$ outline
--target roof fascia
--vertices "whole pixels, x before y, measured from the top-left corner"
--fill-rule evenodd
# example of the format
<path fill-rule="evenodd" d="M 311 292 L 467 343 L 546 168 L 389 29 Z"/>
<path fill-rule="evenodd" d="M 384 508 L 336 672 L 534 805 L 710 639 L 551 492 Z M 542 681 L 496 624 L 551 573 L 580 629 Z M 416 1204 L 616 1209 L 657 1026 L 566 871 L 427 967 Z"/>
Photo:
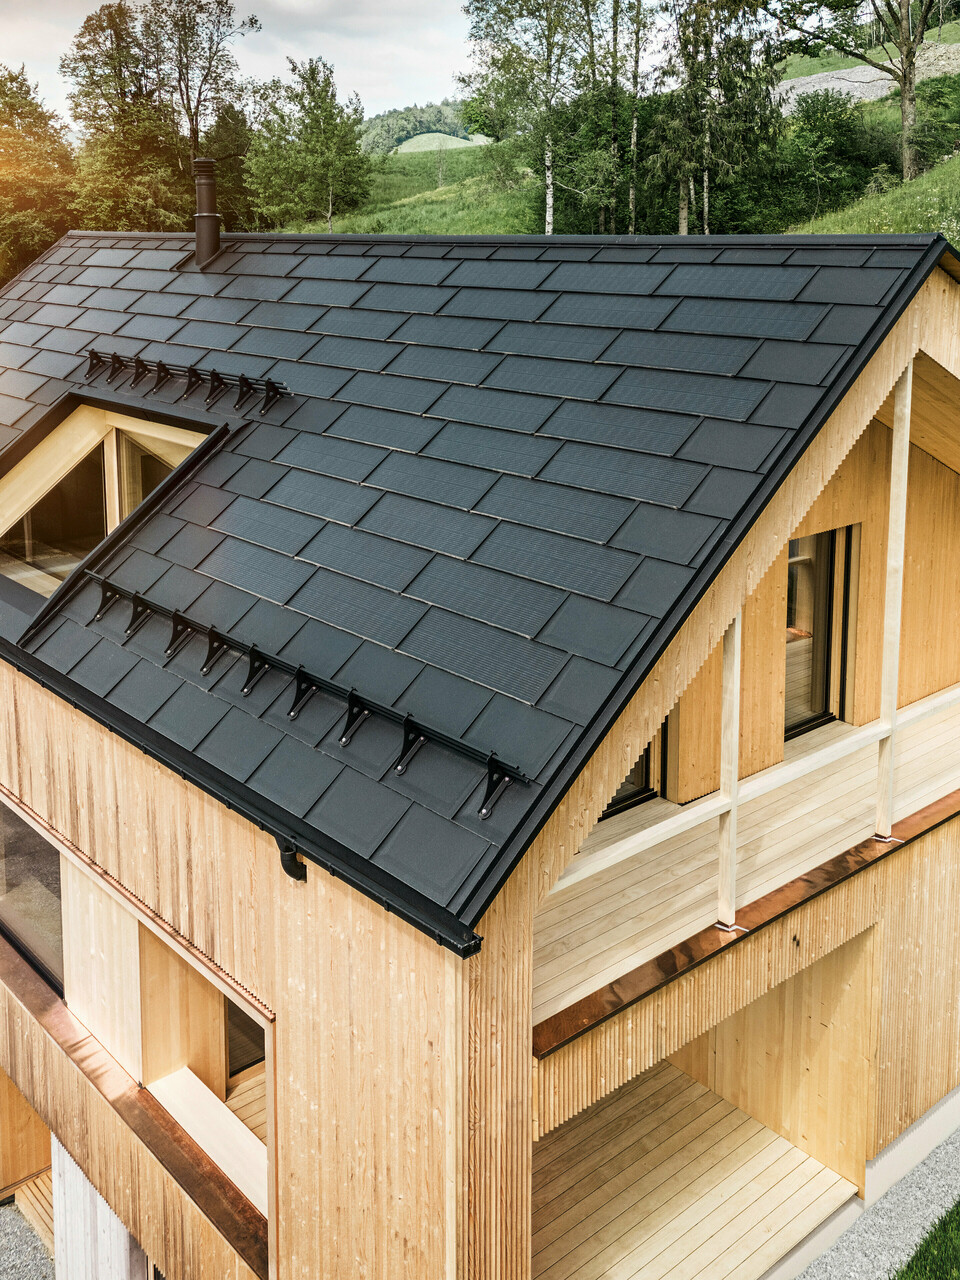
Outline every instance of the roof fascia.
<path fill-rule="evenodd" d="M 590 725 L 563 760 L 529 812 L 505 844 L 502 859 L 465 904 L 461 919 L 475 928 L 571 786 L 655 666 L 660 657 L 751 528 L 855 382 L 932 272 L 947 258 L 956 265 L 960 257 L 942 235 L 937 235 L 868 334 L 847 371 L 804 427 L 786 444 L 776 467 L 767 476 L 754 498 L 732 523 L 726 535 L 672 609 L 659 623 L 643 656 L 624 675 Z"/>

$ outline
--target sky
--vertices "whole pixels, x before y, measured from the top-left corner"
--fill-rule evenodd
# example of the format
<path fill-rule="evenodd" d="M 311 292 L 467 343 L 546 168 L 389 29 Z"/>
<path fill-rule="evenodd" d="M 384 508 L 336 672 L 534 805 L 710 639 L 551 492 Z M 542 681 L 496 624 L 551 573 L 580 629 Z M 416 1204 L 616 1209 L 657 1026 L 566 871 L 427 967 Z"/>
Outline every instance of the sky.
<path fill-rule="evenodd" d="M 262 23 L 262 31 L 237 41 L 236 52 L 243 74 L 263 79 L 286 73 L 286 57 L 321 56 L 333 64 L 341 98 L 357 91 L 368 116 L 394 107 L 439 100 L 454 93 L 453 76 L 467 65 L 466 21 L 460 0 L 253 0 L 249 4 L 237 3 L 238 17 L 254 11 Z M 15 67 L 24 62 L 30 80 L 37 82 L 46 104 L 69 116 L 65 87 L 58 74 L 58 63 L 85 16 L 99 6 L 95 0 L 0 0 L 0 60 Z"/>

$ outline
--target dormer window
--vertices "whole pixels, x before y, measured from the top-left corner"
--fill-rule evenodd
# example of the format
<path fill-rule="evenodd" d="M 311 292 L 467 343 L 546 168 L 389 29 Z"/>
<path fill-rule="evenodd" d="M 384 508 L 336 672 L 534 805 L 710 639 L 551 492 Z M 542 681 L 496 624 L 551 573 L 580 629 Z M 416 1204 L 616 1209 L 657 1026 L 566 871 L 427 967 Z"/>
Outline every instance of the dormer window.
<path fill-rule="evenodd" d="M 131 514 L 149 494 L 203 440 L 202 434 L 87 407 L 73 413 L 0 481 L 0 572 L 43 596 L 49 596 L 113 529 Z"/>

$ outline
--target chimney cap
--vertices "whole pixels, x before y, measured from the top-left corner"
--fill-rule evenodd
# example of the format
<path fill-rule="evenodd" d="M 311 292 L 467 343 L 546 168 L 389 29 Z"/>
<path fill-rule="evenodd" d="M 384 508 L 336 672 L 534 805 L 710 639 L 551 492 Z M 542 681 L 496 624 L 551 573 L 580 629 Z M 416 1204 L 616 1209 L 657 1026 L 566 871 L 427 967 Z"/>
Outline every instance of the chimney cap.
<path fill-rule="evenodd" d="M 221 247 L 220 239 L 221 217 L 217 210 L 216 159 L 198 157 L 193 160 L 197 201 L 195 217 L 195 262 L 201 271 L 219 254 Z"/>

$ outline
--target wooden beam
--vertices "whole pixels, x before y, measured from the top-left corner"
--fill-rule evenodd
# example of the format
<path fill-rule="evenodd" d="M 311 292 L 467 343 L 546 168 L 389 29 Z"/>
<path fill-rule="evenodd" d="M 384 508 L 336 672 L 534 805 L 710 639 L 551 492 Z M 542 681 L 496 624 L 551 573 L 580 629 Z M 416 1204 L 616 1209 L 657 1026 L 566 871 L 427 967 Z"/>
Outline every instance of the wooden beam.
<path fill-rule="evenodd" d="M 721 795 L 730 807 L 719 817 L 719 857 L 718 922 L 725 928 L 733 928 L 735 921 L 736 901 L 737 818 L 739 778 L 741 647 L 741 613 L 738 612 L 724 634 L 722 660 L 721 782 Z"/>
<path fill-rule="evenodd" d="M 886 580 L 885 584 L 881 689 L 881 721 L 887 730 L 879 745 L 876 834 L 881 840 L 890 838 L 893 820 L 894 792 L 894 746 L 898 692 L 900 641 L 910 441 L 910 426 L 913 380 L 913 363 L 911 359 L 896 385 L 888 521 Z"/>

